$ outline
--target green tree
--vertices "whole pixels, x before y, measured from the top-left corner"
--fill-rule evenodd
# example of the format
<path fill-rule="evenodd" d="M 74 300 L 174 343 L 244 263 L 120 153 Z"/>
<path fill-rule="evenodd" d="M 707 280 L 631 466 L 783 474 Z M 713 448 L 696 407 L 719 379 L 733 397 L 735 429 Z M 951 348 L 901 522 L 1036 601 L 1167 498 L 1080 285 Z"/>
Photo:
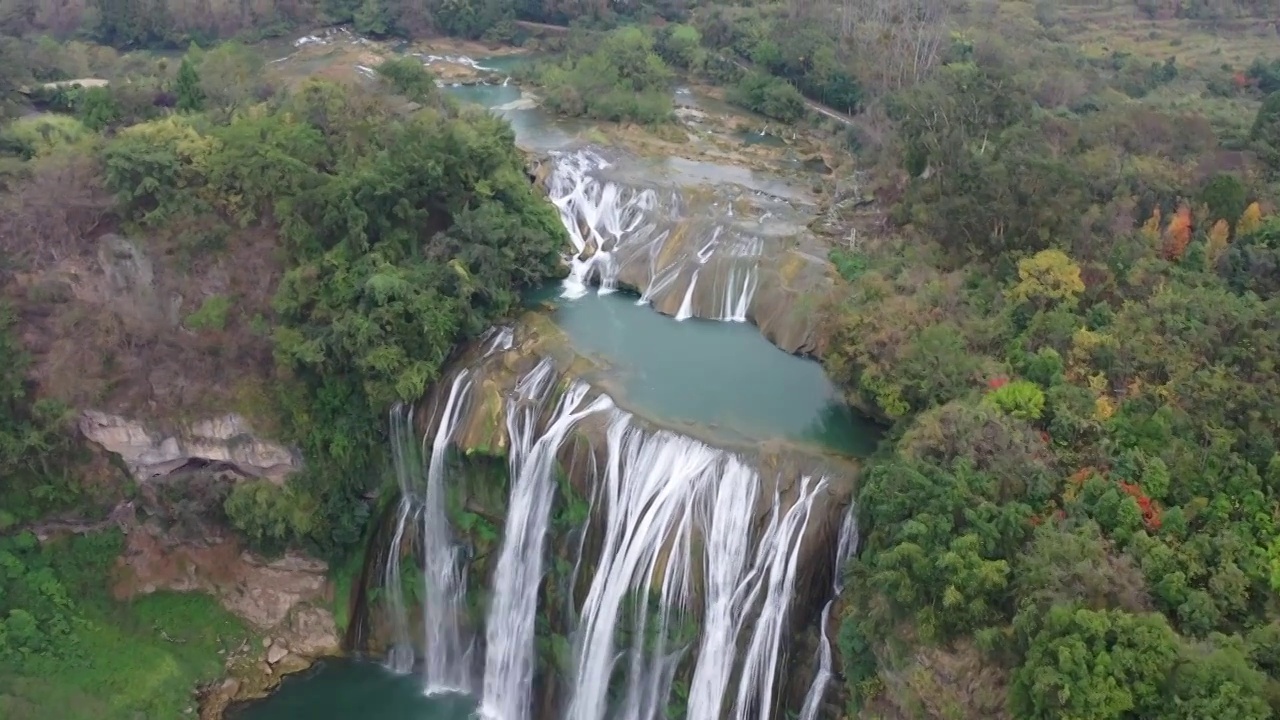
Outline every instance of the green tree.
<path fill-rule="evenodd" d="M 1028 421 L 1033 421 L 1040 418 L 1045 404 L 1045 396 L 1042 390 L 1034 383 L 1023 380 L 1019 380 L 1005 384 L 991 391 L 985 396 L 984 401 L 1017 418 Z"/>
<path fill-rule="evenodd" d="M 1200 194 L 1201 201 L 1209 208 L 1209 217 L 1199 219 L 1203 223 L 1211 224 L 1217 220 L 1225 220 L 1229 223 L 1234 223 L 1243 213 L 1248 203 L 1247 191 L 1243 183 L 1236 175 L 1228 173 L 1217 173 L 1206 182 Z"/>
<path fill-rule="evenodd" d="M 76 99 L 75 106 L 76 115 L 86 127 L 96 131 L 100 131 L 109 126 L 122 120 L 123 112 L 115 96 L 109 88 L 98 88 L 88 88 L 81 91 Z"/>
<path fill-rule="evenodd" d="M 1255 144 L 1260 156 L 1269 166 L 1273 171 L 1280 172 L 1280 90 L 1270 94 L 1264 101 L 1257 114 L 1250 133 L 1250 140 Z"/>
<path fill-rule="evenodd" d="M 1057 606 L 1048 610 L 1037 633 L 1030 638 L 1025 660 L 1014 674 L 1010 705 L 1020 718 L 1072 718 L 1107 719 L 1163 717 L 1166 709 L 1162 696 L 1165 683 L 1178 658 L 1177 638 L 1162 616 L 1155 614 L 1134 614 L 1117 610 L 1096 611 L 1073 606 Z"/>
<path fill-rule="evenodd" d="M 177 95 L 177 106 L 179 110 L 187 112 L 197 112 L 203 109 L 205 102 L 205 93 L 201 86 L 200 77 L 195 65 L 190 56 L 183 57 L 175 82 L 175 91 Z"/>
<path fill-rule="evenodd" d="M 1008 297 L 1015 302 L 1031 302 L 1046 308 L 1058 303 L 1074 305 L 1078 297 L 1085 289 L 1080 269 L 1065 253 L 1056 249 L 1046 249 L 1018 262 L 1019 283 L 1008 291 Z"/>
<path fill-rule="evenodd" d="M 256 51 L 238 42 L 225 42 L 201 53 L 197 72 L 201 103 L 205 107 L 229 111 L 256 101 L 264 86 L 263 70 L 264 62 Z M 183 81 L 180 68 L 179 83 Z"/>

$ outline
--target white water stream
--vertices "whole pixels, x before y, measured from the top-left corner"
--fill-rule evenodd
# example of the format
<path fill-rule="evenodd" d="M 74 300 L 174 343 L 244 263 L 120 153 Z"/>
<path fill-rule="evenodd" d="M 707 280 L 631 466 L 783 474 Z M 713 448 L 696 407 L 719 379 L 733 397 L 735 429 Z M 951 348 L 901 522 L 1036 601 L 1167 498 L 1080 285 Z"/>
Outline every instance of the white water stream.
<path fill-rule="evenodd" d="M 746 322 L 758 285 L 759 263 L 764 247 L 763 239 L 742 234 L 741 228 L 734 226 L 733 203 L 725 203 L 725 214 L 708 227 L 706 241 L 673 248 L 680 234 L 671 232 L 674 225 L 701 226 L 709 219 L 704 207 L 696 212 L 700 217 L 687 217 L 679 197 L 662 197 L 654 189 L 630 187 L 601 177 L 611 164 L 600 155 L 587 149 L 555 154 L 555 164 L 549 183 L 550 197 L 558 209 L 572 245 L 569 276 L 564 280 L 564 298 L 582 297 L 594 283 L 602 295 L 616 290 L 624 267 L 643 266 L 640 303 L 650 303 L 683 285 L 682 301 L 675 316 L 678 321 L 693 317 L 732 322 Z M 705 294 L 696 290 L 705 265 L 711 274 L 713 291 Z"/>
<path fill-rule="evenodd" d="M 471 664 L 472 643 L 464 639 L 459 623 L 466 590 L 466 580 L 460 571 L 457 545 L 452 538 L 445 507 L 445 458 L 447 448 L 462 416 L 466 398 L 472 387 L 468 371 L 464 369 L 455 376 L 432 445 L 425 476 L 413 433 L 413 411 L 399 404 L 391 412 L 391 429 L 394 465 L 401 493 L 396 528 L 387 561 L 384 582 L 393 628 L 393 644 L 387 659 L 388 666 L 396 672 L 405 673 L 411 671 L 415 660 L 414 645 L 411 641 L 402 572 L 402 546 L 407 533 L 418 532 L 423 558 L 422 596 L 425 633 L 423 648 L 423 676 L 427 693 L 472 691 Z"/>
<path fill-rule="evenodd" d="M 835 557 L 833 587 L 833 596 L 824 606 L 820 619 L 819 665 L 813 681 L 808 691 L 798 720 L 816 720 L 820 709 L 822 699 L 832 675 L 833 658 L 828 631 L 830 612 L 836 600 L 844 589 L 844 569 L 849 559 L 857 550 L 858 540 L 857 505 L 851 505 L 848 513 L 841 527 Z"/>
<path fill-rule="evenodd" d="M 604 395 L 583 406 L 583 401 L 589 389 L 585 383 L 574 383 L 562 396 L 547 431 L 535 438 L 536 421 L 555 379 L 549 360 L 542 362 L 521 380 L 516 389 L 517 396 L 508 406 L 507 418 L 512 486 L 500 556 L 492 583 L 493 599 L 487 622 L 487 648 L 481 714 L 501 720 L 526 720 L 530 715 L 534 664 L 537 597 L 542 574 L 543 550 L 555 484 L 554 474 L 557 451 L 574 424 L 586 416 L 612 407 L 612 401 Z"/>

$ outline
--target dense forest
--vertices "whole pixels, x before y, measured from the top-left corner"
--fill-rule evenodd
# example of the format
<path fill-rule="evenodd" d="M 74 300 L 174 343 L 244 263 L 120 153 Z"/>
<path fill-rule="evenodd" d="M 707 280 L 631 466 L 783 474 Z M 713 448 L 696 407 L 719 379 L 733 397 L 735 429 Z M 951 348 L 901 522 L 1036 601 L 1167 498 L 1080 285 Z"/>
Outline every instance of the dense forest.
<path fill-rule="evenodd" d="M 1004 41 L 978 34 L 951 43 L 928 77 L 884 98 L 882 121 L 890 134 L 862 154 L 877 158 L 876 189 L 888 209 L 887 234 L 834 252 L 849 285 L 827 311 L 835 333 L 824 362 L 856 404 L 893 424 L 893 441 L 867 469 L 859 496 L 864 546 L 850 569 L 850 595 L 840 637 L 851 711 L 924 717 L 1113 718 L 1266 718 L 1280 710 L 1275 638 L 1279 636 L 1280 382 L 1280 219 L 1276 219 L 1276 93 L 1272 57 L 1230 65 L 1128 57 L 1088 58 L 1055 37 L 1075 21 L 1050 14 L 1022 27 L 1003 25 Z"/>
<path fill-rule="evenodd" d="M 175 712 L 223 639 L 242 632 L 211 600 L 158 597 L 120 610 L 103 592 L 100 573 L 121 543 L 110 531 L 41 547 L 24 529 L 53 513 L 99 516 L 133 489 L 113 482 L 75 437 L 70 408 L 128 394 L 158 362 L 181 365 L 208 383 L 162 399 L 183 414 L 226 402 L 302 449 L 309 469 L 284 486 L 245 482 L 221 500 L 229 522 L 263 551 L 296 546 L 339 562 L 360 545 L 378 485 L 387 406 L 423 395 L 456 344 L 512 310 L 522 290 L 553 276 L 564 237 L 553 209 L 532 190 L 507 125 L 448 102 L 416 61 L 380 66 L 382 91 L 320 80 L 276 88 L 257 53 L 242 43 L 320 22 L 348 22 L 371 36 L 436 33 L 519 43 L 527 22 L 573 25 L 560 58 L 535 70 L 549 108 L 568 115 L 659 124 L 670 121 L 670 81 L 683 73 L 725 87 L 729 101 L 824 134 L 839 184 L 857 183 L 877 212 L 830 241 L 841 283 L 819 306 L 829 336 L 820 358 L 852 403 L 892 429 L 864 470 L 858 497 L 862 545 L 848 572 L 838 646 L 848 717 L 1267 718 L 1280 714 L 1280 55 L 1271 0 L 1052 2 L 909 0 L 719 4 L 450 0 L 188 3 L 171 0 L 0 0 L 0 267 L 5 286 L 0 325 L 0 712 L 38 718 L 28 698 L 50 693 L 68 698 L 65 718 Z M 237 268 L 221 290 L 183 299 L 176 320 L 180 343 L 160 331 L 166 310 L 131 315 L 72 312 L 67 285 L 30 279 L 96 255 L 98 240 L 115 232 L 145 238 L 166 266 L 209 277 Z M 180 661 L 151 695 L 96 705 L 93 697 L 123 686 L 94 663 L 114 651 L 137 676 Z M 202 623 L 230 628 L 177 646 L 140 639 L 139 626 L 177 632 Z M 32 92 L 38 82 L 108 77 L 108 87 Z M 811 116 L 805 97 L 850 117 L 848 126 Z"/>

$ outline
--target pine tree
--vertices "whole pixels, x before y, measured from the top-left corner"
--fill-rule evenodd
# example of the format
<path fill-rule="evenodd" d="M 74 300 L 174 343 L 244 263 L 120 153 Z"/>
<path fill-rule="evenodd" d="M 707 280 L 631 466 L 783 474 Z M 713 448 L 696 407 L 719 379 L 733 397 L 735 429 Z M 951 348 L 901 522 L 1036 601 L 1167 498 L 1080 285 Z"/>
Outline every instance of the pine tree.
<path fill-rule="evenodd" d="M 200 86 L 200 79 L 197 71 L 189 56 L 184 56 L 176 80 L 175 90 L 177 95 L 177 106 L 180 111 L 187 112 L 197 112 L 203 109 L 205 98 L 203 91 Z"/>

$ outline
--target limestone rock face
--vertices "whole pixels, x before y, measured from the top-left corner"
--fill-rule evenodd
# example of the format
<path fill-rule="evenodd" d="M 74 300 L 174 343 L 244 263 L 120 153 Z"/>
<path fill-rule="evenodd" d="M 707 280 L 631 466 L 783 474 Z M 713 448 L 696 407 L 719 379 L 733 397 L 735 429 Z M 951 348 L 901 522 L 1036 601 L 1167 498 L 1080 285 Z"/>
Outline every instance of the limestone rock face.
<path fill-rule="evenodd" d="M 223 606 L 261 631 L 277 630 L 270 635 L 274 638 L 293 637 L 287 642 L 296 649 L 313 648 L 318 652 L 338 646 L 337 631 L 312 614 L 282 626 L 295 609 L 323 599 L 328 592 L 327 564 L 322 561 L 291 553 L 279 559 L 269 561 L 242 550 L 234 537 L 214 537 L 199 543 L 176 541 L 151 527 L 143 526 L 130 530 L 124 554 L 117 560 L 117 572 L 113 593 L 119 600 L 164 589 L 179 592 L 201 591 L 215 595 Z M 327 616 L 331 625 L 334 620 L 327 610 L 315 610 Z"/>
<path fill-rule="evenodd" d="M 285 620 L 291 610 L 299 603 L 320 597 L 325 591 L 327 565 L 321 561 L 292 554 L 275 561 L 267 562 L 249 553 L 242 553 L 238 564 L 239 578 L 234 587 L 221 590 L 219 594 L 224 606 L 239 617 L 262 629 L 275 627 Z"/>
<path fill-rule="evenodd" d="M 287 448 L 254 436 L 246 421 L 238 415 L 230 414 L 193 423 L 176 433 L 167 435 L 149 429 L 141 423 L 120 416 L 87 409 L 82 415 L 79 426 L 85 437 L 110 452 L 119 455 L 135 479 L 142 482 L 171 473 L 193 461 L 226 464 L 244 476 L 259 477 L 279 482 L 300 466 L 297 457 Z"/>
<path fill-rule="evenodd" d="M 287 638 L 288 646 L 294 653 L 306 657 L 318 657 L 336 654 L 340 651 L 340 642 L 339 635 L 334 617 L 327 609 L 315 607 L 307 607 L 292 613 L 284 637 Z"/>
<path fill-rule="evenodd" d="M 157 291 L 154 264 L 135 241 L 113 234 L 103 236 L 99 243 L 98 261 L 105 283 L 103 290 L 106 297 L 111 298 L 115 307 L 124 308 L 142 320 L 176 326 L 178 322 L 177 312 L 181 305 L 181 298 L 165 298 Z"/>

